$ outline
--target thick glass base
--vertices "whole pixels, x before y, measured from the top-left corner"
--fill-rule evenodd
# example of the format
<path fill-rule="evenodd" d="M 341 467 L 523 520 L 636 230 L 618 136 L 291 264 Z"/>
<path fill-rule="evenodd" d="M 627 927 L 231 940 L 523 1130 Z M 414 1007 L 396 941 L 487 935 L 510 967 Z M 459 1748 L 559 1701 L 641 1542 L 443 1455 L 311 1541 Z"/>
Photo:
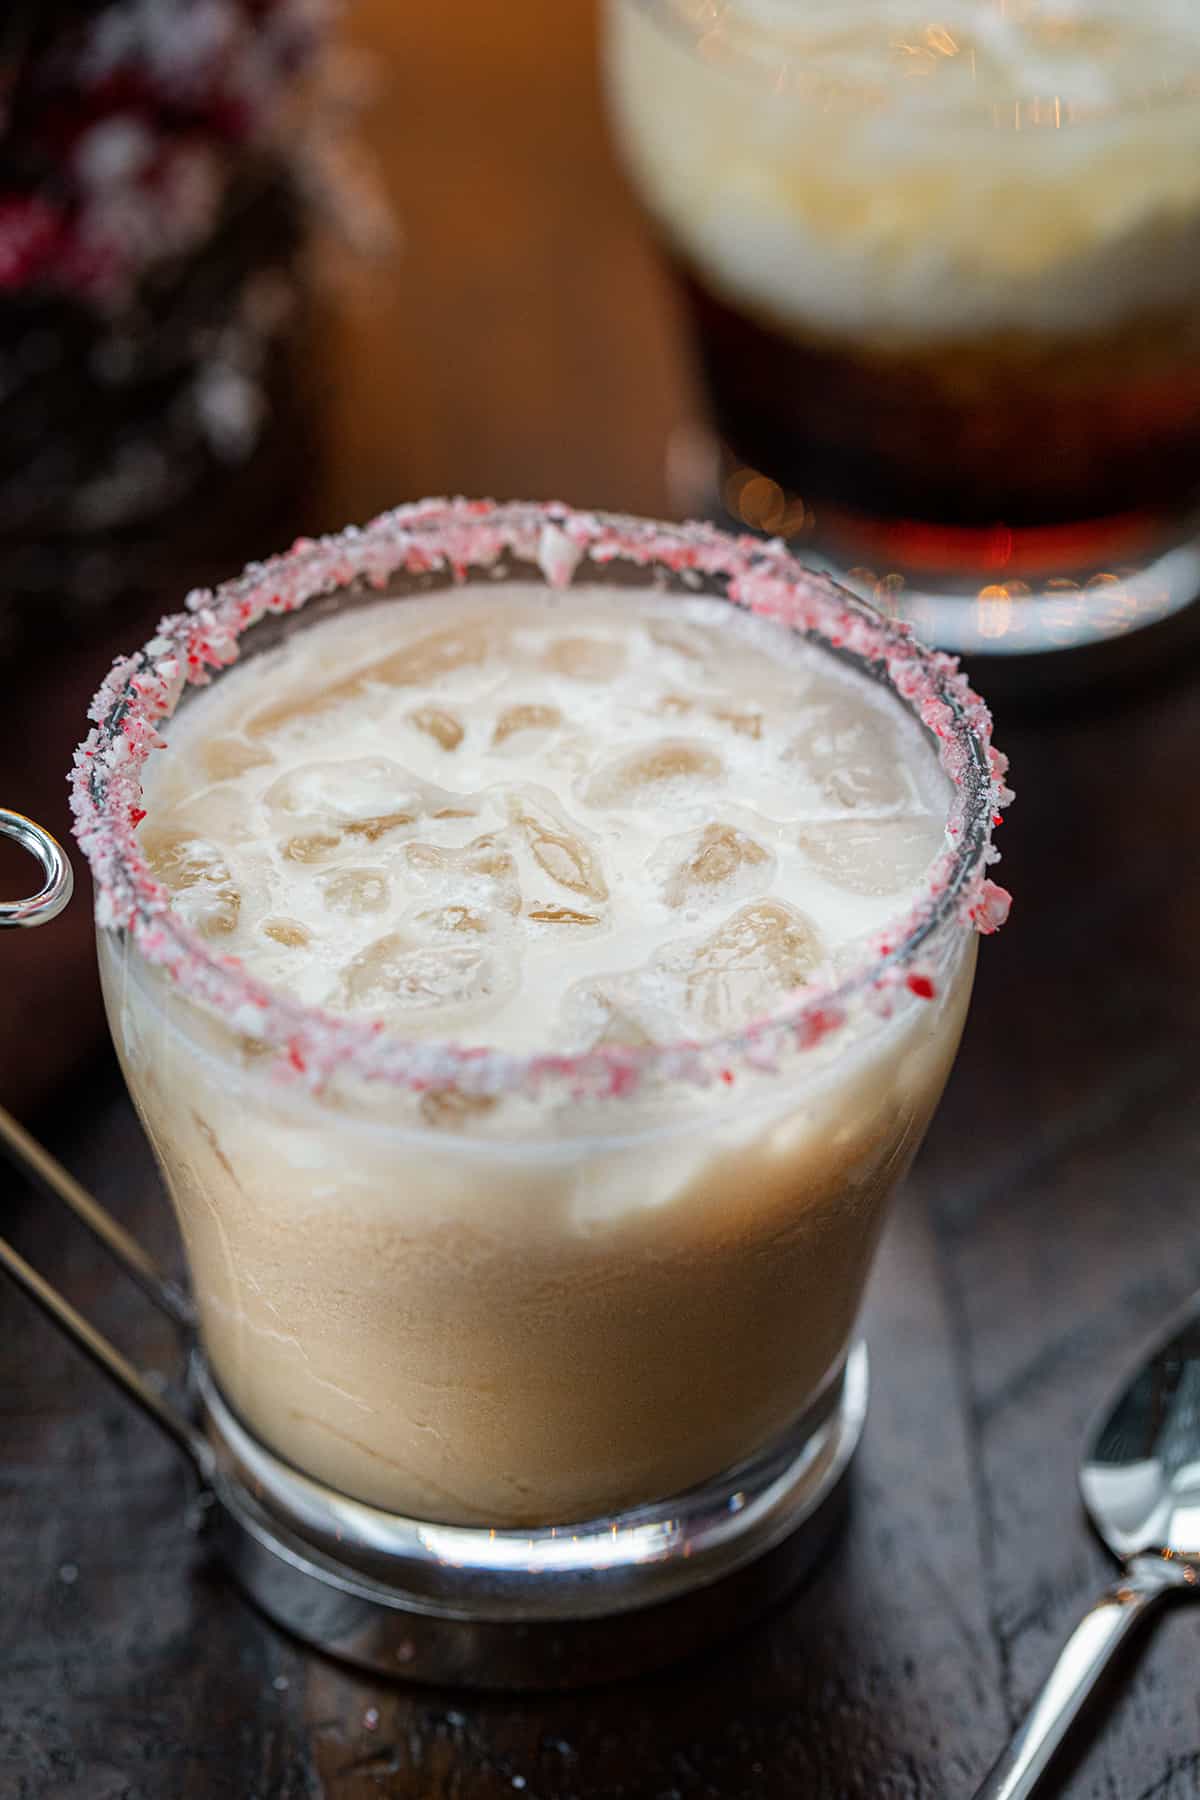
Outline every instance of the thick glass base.
<path fill-rule="evenodd" d="M 215 1548 L 243 1589 L 273 1620 L 330 1655 L 408 1680 L 502 1689 L 565 1687 L 615 1679 L 662 1665 L 748 1623 L 787 1591 L 824 1550 L 842 1516 L 848 1469 L 866 1418 L 867 1352 L 860 1343 L 803 1418 L 771 1449 L 679 1497 L 613 1517 L 554 1528 L 493 1531 L 405 1519 L 342 1496 L 285 1464 L 248 1432 L 227 1406 L 202 1358 L 196 1357 L 191 1377 L 203 1423 L 216 1455 L 212 1533 Z"/>
<path fill-rule="evenodd" d="M 1084 581 L 996 579 L 969 590 L 963 584 L 877 579 L 871 570 L 806 546 L 803 558 L 896 617 L 908 621 L 921 641 L 960 655 L 992 700 L 1032 705 L 1134 685 L 1200 653 L 1200 544 L 1200 534 L 1150 560 L 1145 567 Z"/>
<path fill-rule="evenodd" d="M 676 511 L 783 539 L 800 561 L 826 572 L 891 615 L 909 621 L 920 640 L 976 662 L 988 658 L 987 692 L 1052 693 L 1142 675 L 1200 643 L 1200 517 L 1139 512 L 1052 526 L 960 525 L 870 516 L 807 501 L 736 457 L 714 434 L 688 429 L 672 447 L 668 470 Z"/>
<path fill-rule="evenodd" d="M 804 550 L 805 559 L 913 626 L 921 640 L 968 656 L 1013 657 L 1089 650 L 1160 624 L 1190 605 L 1200 593 L 1200 539 L 1199 535 L 1150 555 L 1143 565 L 1105 570 L 1079 564 L 1077 575 L 1059 576 L 1028 567 L 1026 577 L 1014 573 L 1010 562 L 999 560 L 993 569 L 977 568 L 973 573 L 936 575 L 919 569 L 875 569 L 815 542 Z"/>

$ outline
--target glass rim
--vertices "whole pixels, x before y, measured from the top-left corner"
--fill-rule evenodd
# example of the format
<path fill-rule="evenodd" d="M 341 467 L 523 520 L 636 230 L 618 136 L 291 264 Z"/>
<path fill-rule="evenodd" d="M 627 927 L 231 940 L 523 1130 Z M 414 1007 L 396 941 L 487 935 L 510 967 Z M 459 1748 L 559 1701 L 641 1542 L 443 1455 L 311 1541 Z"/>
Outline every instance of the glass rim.
<path fill-rule="evenodd" d="M 772 92 L 808 93 L 835 109 L 887 112 L 894 110 L 898 91 L 884 80 L 843 76 L 814 66 L 812 47 L 786 37 L 765 21 L 732 11 L 689 18 L 685 0 L 610 0 L 611 5 L 627 4 L 652 16 L 666 34 L 693 51 L 702 43 L 711 46 L 706 60 L 729 70 L 738 79 L 759 75 Z M 1016 133 L 1044 128 L 1049 132 L 1119 119 L 1141 109 L 1186 103 L 1200 99 L 1200 60 L 1186 74 L 1173 71 L 1157 83 L 1135 87 L 1111 99 L 1090 101 L 1058 93 L 1021 92 L 999 100 L 983 98 L 925 101 L 909 109 L 909 118 L 924 127 L 967 123 Z M 874 9 L 885 21 L 890 0 L 874 0 Z M 931 22 L 929 30 L 945 29 Z M 904 91 L 916 93 L 910 82 Z"/>
<path fill-rule="evenodd" d="M 667 524 L 621 515 L 575 511 L 558 503 L 434 499 L 405 505 L 333 536 L 298 539 L 291 548 L 211 590 L 196 590 L 139 651 L 116 661 L 88 709 L 94 727 L 75 752 L 71 796 L 75 834 L 92 869 L 97 929 L 126 933 L 146 961 L 162 969 L 184 995 L 225 1020 L 233 1031 L 273 1051 L 276 1071 L 319 1091 L 336 1072 L 419 1091 L 451 1088 L 481 1096 L 561 1085 L 577 1097 L 631 1094 L 648 1077 L 732 1083 L 736 1068 L 773 1070 L 788 1048 L 811 1049 L 842 1027 L 853 999 L 873 993 L 886 1013 L 901 990 L 928 1002 L 937 996 L 937 976 L 921 964 L 921 952 L 944 925 L 994 932 L 1007 916 L 1009 896 L 986 875 L 998 855 L 990 840 L 1011 794 L 1004 782 L 1008 761 L 991 743 L 991 716 L 951 656 L 924 648 L 906 626 L 794 560 L 780 540 L 737 537 L 704 523 Z M 239 658 L 238 639 L 262 618 L 298 612 L 309 601 L 359 586 L 382 594 L 397 576 L 445 575 L 448 593 L 508 561 L 527 565 L 553 589 L 566 590 L 580 565 L 629 564 L 695 591 L 715 578 L 723 600 L 779 622 L 884 681 L 935 739 L 952 791 L 944 849 L 926 872 L 905 912 L 870 938 L 861 963 L 833 982 L 802 987 L 766 1016 L 717 1037 L 579 1051 L 518 1053 L 430 1038 L 407 1038 L 383 1021 L 337 1015 L 300 1003 L 248 974 L 236 957 L 221 954 L 173 909 L 169 890 L 152 877 L 135 835 L 144 814 L 141 772 L 186 687 L 202 685 Z"/>

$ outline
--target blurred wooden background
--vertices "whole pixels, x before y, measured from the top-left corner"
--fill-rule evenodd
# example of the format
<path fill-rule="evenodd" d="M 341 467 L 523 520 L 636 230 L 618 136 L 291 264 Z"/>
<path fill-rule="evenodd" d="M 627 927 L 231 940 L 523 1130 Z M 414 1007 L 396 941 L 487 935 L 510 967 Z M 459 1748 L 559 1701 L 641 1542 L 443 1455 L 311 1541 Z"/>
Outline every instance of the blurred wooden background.
<path fill-rule="evenodd" d="M 608 146 L 596 73 L 596 7 L 588 0 L 525 0 L 506 6 L 475 0 L 445 8 L 359 0 L 351 15 L 354 38 L 375 49 L 376 92 L 365 131 L 386 180 L 404 238 L 390 266 L 351 274 L 353 294 L 328 339 L 328 525 L 340 524 L 419 493 L 457 493 L 556 498 L 583 505 L 660 513 L 669 505 L 664 473 L 668 437 L 687 409 L 686 375 L 663 280 Z"/>

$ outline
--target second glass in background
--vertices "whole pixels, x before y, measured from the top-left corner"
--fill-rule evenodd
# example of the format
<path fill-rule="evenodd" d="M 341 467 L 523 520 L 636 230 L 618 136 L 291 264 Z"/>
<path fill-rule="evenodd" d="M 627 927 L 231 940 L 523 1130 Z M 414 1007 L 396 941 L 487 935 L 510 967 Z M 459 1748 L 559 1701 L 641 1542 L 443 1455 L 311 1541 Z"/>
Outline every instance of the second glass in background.
<path fill-rule="evenodd" d="M 1189 72 L 1200 67 L 1200 28 L 1167 4 L 1059 9 L 959 1 L 933 23 L 917 5 L 785 6 L 778 0 L 609 0 L 608 80 L 620 148 L 668 250 L 689 315 L 722 454 L 721 504 L 746 525 L 788 538 L 941 644 L 969 652 L 1053 651 L 1122 635 L 1184 607 L 1200 587 L 1200 107 Z"/>

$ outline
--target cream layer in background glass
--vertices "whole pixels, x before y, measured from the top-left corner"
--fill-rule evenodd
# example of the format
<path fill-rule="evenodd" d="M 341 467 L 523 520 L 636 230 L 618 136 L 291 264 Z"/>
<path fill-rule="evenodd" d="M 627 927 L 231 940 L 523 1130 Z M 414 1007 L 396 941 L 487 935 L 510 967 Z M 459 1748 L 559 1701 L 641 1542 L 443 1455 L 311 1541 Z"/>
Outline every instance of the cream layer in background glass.
<path fill-rule="evenodd" d="M 799 332 L 899 346 L 1018 333 L 1087 336 L 1194 300 L 1200 251 L 1200 10 L 1187 0 L 959 0 L 932 8 L 906 0 L 872 0 L 854 6 L 811 0 L 610 0 L 609 81 L 620 142 L 645 200 L 676 249 L 716 291 Z"/>
<path fill-rule="evenodd" d="M 251 1428 L 301 1468 L 352 1495 L 417 1517 L 498 1526 L 574 1521 L 681 1491 L 757 1450 L 802 1414 L 844 1358 L 887 1193 L 914 1153 L 951 1067 L 969 995 L 975 939 L 956 925 L 934 1001 L 904 995 L 889 1020 L 870 1013 L 792 1066 L 706 1091 L 662 1082 L 625 1099 L 415 1094 L 380 1085 L 314 1096 L 279 1083 L 156 973 L 101 934 L 102 971 L 118 1052 L 179 1212 L 213 1369 Z M 380 1018 L 392 1030 L 528 1051 L 716 1037 L 777 1007 L 797 985 L 864 960 L 870 937 L 905 908 L 943 841 L 950 792 L 930 743 L 897 701 L 823 651 L 718 600 L 481 584 L 446 596 L 382 603 L 311 624 L 188 698 L 147 770 L 143 849 L 183 916 L 253 973 L 308 1004 Z"/>

